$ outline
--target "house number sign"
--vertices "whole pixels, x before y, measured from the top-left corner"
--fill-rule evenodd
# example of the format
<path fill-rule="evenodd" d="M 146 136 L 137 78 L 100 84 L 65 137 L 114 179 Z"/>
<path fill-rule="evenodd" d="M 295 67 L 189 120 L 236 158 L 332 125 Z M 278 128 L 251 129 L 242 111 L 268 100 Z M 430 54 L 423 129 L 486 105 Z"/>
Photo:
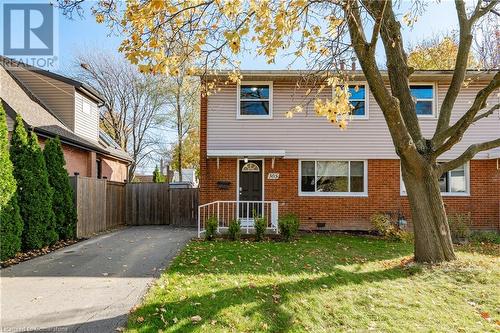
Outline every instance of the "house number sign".
<path fill-rule="evenodd" d="M 270 180 L 278 180 L 280 176 L 280 174 L 278 173 L 268 173 L 268 177 L 266 177 Z"/>

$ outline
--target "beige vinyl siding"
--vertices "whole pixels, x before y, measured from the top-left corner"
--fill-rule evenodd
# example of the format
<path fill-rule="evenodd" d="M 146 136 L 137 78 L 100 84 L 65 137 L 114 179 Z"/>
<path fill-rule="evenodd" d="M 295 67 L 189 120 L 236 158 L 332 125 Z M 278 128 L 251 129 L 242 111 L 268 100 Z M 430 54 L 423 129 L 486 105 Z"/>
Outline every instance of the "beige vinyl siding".
<path fill-rule="evenodd" d="M 74 112 L 74 97 L 75 91 L 74 87 L 68 84 L 34 72 L 22 69 L 16 69 L 11 72 L 50 109 L 57 117 L 60 120 L 70 129 L 74 130 L 75 121 Z"/>
<path fill-rule="evenodd" d="M 273 81 L 273 119 L 236 119 L 236 85 L 223 86 L 221 91 L 208 97 L 207 132 L 207 150 L 286 150 L 285 158 L 316 159 L 390 159 L 397 158 L 382 112 L 370 92 L 368 93 L 369 103 L 369 119 L 354 119 L 350 122 L 347 130 L 342 131 L 322 118 L 315 115 L 311 104 L 303 114 L 297 114 L 291 119 L 285 118 L 285 112 L 302 101 L 306 89 L 296 89 L 294 81 Z M 443 158 L 451 158 L 460 154 L 470 144 L 489 140 L 500 137 L 500 116 L 498 112 L 472 126 L 458 145 L 450 152 L 444 155 Z M 478 90 L 485 86 L 485 82 L 476 82 L 461 91 L 456 103 L 452 119 L 455 120 L 466 111 Z M 432 134 L 437 122 L 436 118 L 430 119 L 421 119 L 422 132 L 428 137 Z M 439 108 L 447 89 L 447 82 L 436 83 L 437 95 L 436 107 Z M 325 89 L 320 98 L 327 98 L 331 96 L 331 89 Z M 476 158 L 487 158 L 487 152 L 477 154 Z M 491 103 L 499 100 L 497 93 L 490 98 Z M 420 82 L 428 83 L 433 81 L 425 80 Z"/>
<path fill-rule="evenodd" d="M 81 93 L 76 92 L 75 97 L 75 134 L 82 137 L 94 142 L 98 142 L 99 133 L 98 135 L 99 127 L 99 116 L 97 104 L 93 101 L 85 97 Z M 84 110 L 84 104 L 87 103 L 91 107 L 86 109 L 86 113 Z"/>

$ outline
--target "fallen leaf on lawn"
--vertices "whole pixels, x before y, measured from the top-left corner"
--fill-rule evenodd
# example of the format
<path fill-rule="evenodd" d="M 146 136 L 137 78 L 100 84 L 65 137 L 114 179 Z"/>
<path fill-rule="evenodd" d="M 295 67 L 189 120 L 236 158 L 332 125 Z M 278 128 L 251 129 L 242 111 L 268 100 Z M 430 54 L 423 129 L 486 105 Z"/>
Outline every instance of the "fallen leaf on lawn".
<path fill-rule="evenodd" d="M 144 321 L 144 317 L 140 316 L 141 317 L 138 317 L 136 321 L 139 323 L 145 322 Z"/>
<path fill-rule="evenodd" d="M 482 318 L 489 321 L 491 318 L 489 313 L 487 312 L 481 312 L 480 314 Z"/>
<path fill-rule="evenodd" d="M 115 331 L 120 332 L 124 332 L 125 330 L 125 328 L 123 327 L 117 327 L 115 330 Z"/>
<path fill-rule="evenodd" d="M 201 316 L 197 315 L 192 317 L 191 316 L 191 320 L 193 323 L 197 323 L 201 321 L 202 320 Z"/>
<path fill-rule="evenodd" d="M 178 321 L 178 320 L 175 316 L 173 319 L 174 324 L 175 323 L 179 322 Z"/>
<path fill-rule="evenodd" d="M 217 320 L 212 320 L 211 323 L 211 325 L 215 325 L 217 322 Z"/>
<path fill-rule="evenodd" d="M 282 297 L 278 294 L 274 294 L 273 296 L 272 294 L 273 301 L 276 303 L 278 303 L 281 298 Z"/>

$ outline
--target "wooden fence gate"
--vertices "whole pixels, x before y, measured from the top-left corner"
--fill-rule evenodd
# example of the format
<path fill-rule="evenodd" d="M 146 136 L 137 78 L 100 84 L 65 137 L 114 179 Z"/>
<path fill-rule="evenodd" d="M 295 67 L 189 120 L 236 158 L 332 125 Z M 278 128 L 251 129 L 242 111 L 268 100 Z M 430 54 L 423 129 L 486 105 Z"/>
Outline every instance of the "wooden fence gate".
<path fill-rule="evenodd" d="M 77 230 L 77 237 L 81 238 L 88 237 L 96 233 L 114 228 L 123 225 L 169 225 L 185 227 L 195 227 L 197 223 L 198 189 L 170 189 L 167 183 L 122 183 L 86 177 L 77 176 L 71 178 L 74 191 L 75 202 L 78 217 Z"/>

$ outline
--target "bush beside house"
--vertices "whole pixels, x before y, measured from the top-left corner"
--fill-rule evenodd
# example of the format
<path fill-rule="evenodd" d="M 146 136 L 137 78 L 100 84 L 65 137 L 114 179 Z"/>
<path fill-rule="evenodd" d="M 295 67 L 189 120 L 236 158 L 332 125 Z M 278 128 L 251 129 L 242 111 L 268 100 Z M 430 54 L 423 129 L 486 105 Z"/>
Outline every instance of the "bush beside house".
<path fill-rule="evenodd" d="M 59 239 L 73 239 L 76 234 L 77 213 L 73 201 L 73 190 L 70 183 L 68 174 L 65 168 L 65 160 L 60 140 L 57 136 L 55 139 L 49 139 L 45 146 L 44 154 L 47 170 L 49 183 L 53 191 L 53 198 L 52 202 L 55 218 L 55 226 Z"/>
<path fill-rule="evenodd" d="M 293 239 L 293 238 L 297 233 L 299 229 L 300 222 L 298 217 L 294 214 L 288 214 L 284 216 L 279 218 L 278 224 L 280 232 L 282 236 L 285 241 L 289 241 Z"/>
<path fill-rule="evenodd" d="M 0 100 L 0 234 L 1 238 L 0 245 L 0 260 L 4 260 L 13 257 L 21 248 L 21 239 L 23 224 L 19 211 L 16 188 L 16 182 L 13 173 L 13 166 L 10 158 L 9 149 L 8 132 L 6 120 L 6 115 Z"/>
<path fill-rule="evenodd" d="M 43 154 L 38 144 L 37 136 L 32 132 L 29 136 L 24 127 L 23 119 L 18 114 L 11 140 L 10 154 L 14 169 L 13 173 L 18 185 L 18 194 L 20 213 L 24 223 L 24 227 L 22 235 L 22 248 L 25 250 L 37 249 L 56 242 L 58 238 L 55 228 L 55 224 L 54 213 L 52 209 L 52 190 L 49 185 L 46 166 Z"/>

